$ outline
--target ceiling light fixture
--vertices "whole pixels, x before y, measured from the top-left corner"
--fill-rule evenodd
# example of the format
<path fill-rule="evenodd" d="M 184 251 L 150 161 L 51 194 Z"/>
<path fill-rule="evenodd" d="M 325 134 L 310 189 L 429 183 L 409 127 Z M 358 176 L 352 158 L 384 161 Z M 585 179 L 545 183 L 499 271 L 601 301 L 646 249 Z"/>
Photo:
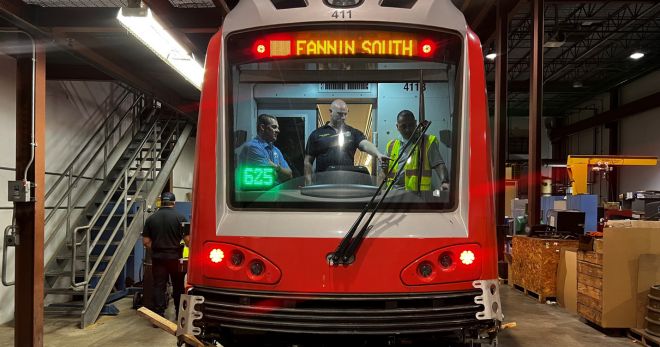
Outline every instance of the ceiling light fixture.
<path fill-rule="evenodd" d="M 545 40 L 544 47 L 547 48 L 558 48 L 563 46 L 566 42 L 566 34 L 560 31 L 556 31 L 546 42 Z"/>
<path fill-rule="evenodd" d="M 630 56 L 631 59 L 638 60 L 644 57 L 645 55 L 644 53 L 637 51 L 633 53 Z"/>
<path fill-rule="evenodd" d="M 164 61 L 198 89 L 201 89 L 203 79 L 204 69 L 194 58 L 193 55 L 174 39 L 163 27 L 158 21 L 149 8 L 143 6 L 139 7 L 124 7 L 119 10 L 117 18 L 123 26 Z"/>

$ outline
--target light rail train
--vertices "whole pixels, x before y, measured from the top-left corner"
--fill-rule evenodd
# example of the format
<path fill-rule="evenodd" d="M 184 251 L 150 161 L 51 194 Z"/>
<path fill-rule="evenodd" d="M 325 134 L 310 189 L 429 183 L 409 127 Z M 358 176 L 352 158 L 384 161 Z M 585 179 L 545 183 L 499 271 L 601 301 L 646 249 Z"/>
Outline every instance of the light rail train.
<path fill-rule="evenodd" d="M 303 346 L 306 341 L 329 341 L 337 337 L 383 338 L 390 343 L 412 338 L 472 345 L 494 345 L 502 317 L 498 280 L 492 170 L 483 57 L 479 39 L 467 25 L 463 14 L 448 0 L 240 0 L 208 46 L 197 134 L 189 271 L 178 328 L 205 341 L 240 345 L 240 338 L 279 337 Z M 338 165 L 322 172 L 313 167 L 309 179 L 304 176 L 309 135 L 330 120 L 330 104 L 339 98 L 348 105 L 347 124 L 360 131 L 382 153 L 392 153 L 388 145 L 401 138 L 397 126 L 397 114 L 409 109 L 419 121 L 408 151 L 402 149 L 398 164 L 405 165 L 417 153 L 418 178 L 429 174 L 426 187 L 399 186 L 388 180 L 388 169 L 367 153 L 357 152 L 352 165 Z M 257 135 L 257 119 L 262 113 L 276 117 L 280 129 L 275 143 L 291 170 L 291 179 L 278 178 L 276 167 L 247 165 L 240 160 L 242 147 Z M 444 181 L 423 167 L 423 148 L 433 138 L 448 174 Z M 335 134 L 337 147 L 352 140 L 340 132 Z"/>

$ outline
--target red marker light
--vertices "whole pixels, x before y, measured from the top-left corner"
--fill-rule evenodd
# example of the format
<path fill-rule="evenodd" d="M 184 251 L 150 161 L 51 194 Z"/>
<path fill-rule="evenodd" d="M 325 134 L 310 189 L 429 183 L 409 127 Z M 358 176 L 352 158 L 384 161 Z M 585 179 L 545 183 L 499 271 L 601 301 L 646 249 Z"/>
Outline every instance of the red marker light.
<path fill-rule="evenodd" d="M 475 256 L 473 252 L 468 250 L 464 251 L 460 254 L 460 259 L 462 263 L 466 265 L 470 265 L 474 262 L 475 258 Z"/>
<path fill-rule="evenodd" d="M 268 48 L 266 43 L 262 40 L 255 42 L 254 46 L 253 47 L 253 52 L 255 56 L 260 58 L 262 57 L 266 57 L 268 53 Z"/>
<path fill-rule="evenodd" d="M 420 46 L 419 55 L 423 57 L 430 57 L 434 55 L 435 53 L 436 47 L 435 43 L 429 40 L 423 40 L 420 44 Z"/>
<path fill-rule="evenodd" d="M 219 263 L 223 260 L 224 256 L 224 252 L 220 249 L 214 249 L 210 252 L 210 256 L 209 257 L 213 263 Z"/>

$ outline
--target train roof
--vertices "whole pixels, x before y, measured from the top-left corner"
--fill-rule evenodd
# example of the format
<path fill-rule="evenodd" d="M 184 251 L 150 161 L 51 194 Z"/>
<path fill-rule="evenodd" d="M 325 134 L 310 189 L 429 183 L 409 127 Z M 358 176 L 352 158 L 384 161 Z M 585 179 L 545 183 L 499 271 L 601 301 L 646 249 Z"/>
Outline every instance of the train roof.
<path fill-rule="evenodd" d="M 344 9 L 351 11 L 351 19 L 333 18 L 332 14 L 339 9 L 330 7 L 324 3 L 324 0 L 288 1 L 268 0 L 241 0 L 238 4 L 227 16 L 223 25 L 223 35 L 233 32 L 248 29 L 298 23 L 324 23 L 341 21 L 350 22 L 374 21 L 386 23 L 409 24 L 442 28 L 456 31 L 464 35 L 467 29 L 464 16 L 455 6 L 451 0 L 426 0 L 408 1 L 414 3 L 413 8 L 389 7 L 381 5 L 382 0 L 364 0 L 362 4 L 356 7 Z M 305 4 L 307 6 L 278 9 L 275 4 L 288 3 L 286 2 Z"/>

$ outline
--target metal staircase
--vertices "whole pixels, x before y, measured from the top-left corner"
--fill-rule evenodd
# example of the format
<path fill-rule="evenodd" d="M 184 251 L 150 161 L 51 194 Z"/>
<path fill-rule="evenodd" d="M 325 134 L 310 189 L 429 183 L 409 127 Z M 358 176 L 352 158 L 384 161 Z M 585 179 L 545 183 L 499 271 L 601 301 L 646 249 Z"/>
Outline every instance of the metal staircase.
<path fill-rule="evenodd" d="M 46 218 L 46 225 L 60 241 L 60 247 L 45 267 L 45 294 L 50 295 L 65 295 L 68 302 L 57 302 L 44 307 L 47 314 L 80 314 L 82 329 L 94 322 L 111 296 L 118 278 L 141 233 L 144 220 L 144 202 L 153 202 L 164 188 L 178 158 L 191 133 L 193 126 L 190 121 L 164 109 L 159 103 L 145 100 L 143 96 L 135 97 L 129 109 L 121 113 L 116 108 L 81 149 L 64 173 L 47 191 L 46 203 L 55 202 Z M 85 176 L 88 171 L 95 171 L 90 178 Z M 129 96 L 127 91 L 120 104 Z M 75 209 L 80 205 L 84 205 L 83 209 Z"/>

